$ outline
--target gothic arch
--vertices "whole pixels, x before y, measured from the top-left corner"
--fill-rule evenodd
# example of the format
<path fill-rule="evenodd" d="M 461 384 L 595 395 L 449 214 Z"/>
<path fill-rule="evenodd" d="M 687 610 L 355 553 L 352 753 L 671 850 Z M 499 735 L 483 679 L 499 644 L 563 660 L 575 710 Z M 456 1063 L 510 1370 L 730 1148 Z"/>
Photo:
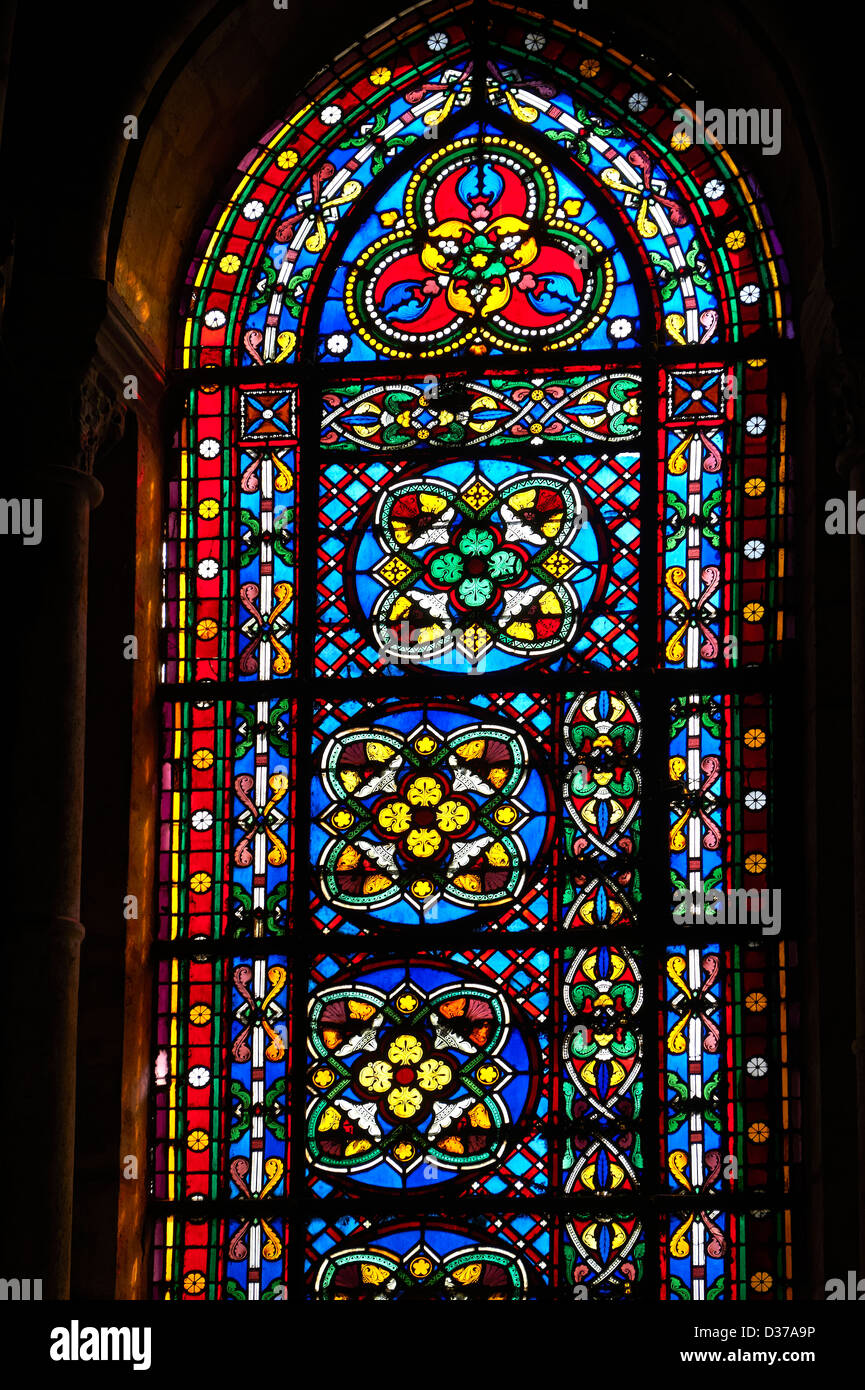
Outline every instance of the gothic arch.
<path fill-rule="evenodd" d="M 493 116 L 492 106 L 500 107 L 494 114 L 495 126 L 484 126 L 493 133 L 483 137 L 484 143 L 489 144 L 490 178 L 505 187 L 510 176 L 508 171 L 515 158 L 527 166 L 520 176 L 527 180 L 526 187 L 531 190 L 533 178 L 539 179 L 536 196 L 541 199 L 543 187 L 550 189 L 548 195 L 558 199 L 559 209 L 544 236 L 551 249 L 546 255 L 547 261 L 552 257 L 550 269 L 539 284 L 549 286 L 555 281 L 558 299 L 573 293 L 584 296 L 580 304 L 589 296 L 600 305 L 600 311 L 588 319 L 582 333 L 563 338 L 563 345 L 567 346 L 584 334 L 590 334 L 607 319 L 608 343 L 616 347 L 623 339 L 626 347 L 633 336 L 635 347 L 642 342 L 654 346 L 659 335 L 661 342 L 689 345 L 723 343 L 741 333 L 754 333 L 754 343 L 768 344 L 774 336 L 784 341 L 786 334 L 785 288 L 782 281 L 783 273 L 779 262 L 772 260 L 773 233 L 771 229 L 761 232 L 765 250 L 769 254 L 768 268 L 759 277 L 763 290 L 762 297 L 754 276 L 757 265 L 756 253 L 745 245 L 745 237 L 737 230 L 728 231 L 724 245 L 731 250 L 731 258 L 727 261 L 724 249 L 720 248 L 720 259 L 727 262 L 725 274 L 732 288 L 727 291 L 727 297 L 713 297 L 713 285 L 720 286 L 719 272 L 722 268 L 716 265 L 710 270 L 704 247 L 712 258 L 717 257 L 720 244 L 710 233 L 702 233 L 700 239 L 690 232 L 690 240 L 683 241 L 677 229 L 687 225 L 688 218 L 681 203 L 667 196 L 669 192 L 667 176 L 662 167 L 654 168 L 649 154 L 636 148 L 628 156 L 628 164 L 624 161 L 613 141 L 621 139 L 623 134 L 613 120 L 601 118 L 599 125 L 591 113 L 586 119 L 581 109 L 574 108 L 579 120 L 575 121 L 562 114 L 563 98 L 557 95 L 556 84 L 551 87 L 544 80 L 548 70 L 538 55 L 545 45 L 541 35 L 528 31 L 523 23 L 517 40 L 522 39 L 536 70 L 525 77 L 513 79 L 505 66 L 509 60 L 506 35 L 501 55 L 492 47 L 487 50 L 490 76 L 485 72 L 483 86 L 473 76 L 463 92 L 452 65 L 442 69 L 442 76 L 433 65 L 417 75 L 422 87 L 401 99 L 409 104 L 396 127 L 412 138 L 423 137 L 430 120 L 444 122 L 442 136 L 452 142 L 444 149 L 450 160 L 460 157 L 460 130 L 472 130 L 471 117 L 482 98 L 477 94 L 484 90 L 489 111 L 485 118 L 488 122 Z M 326 152 L 327 138 L 315 133 L 315 123 L 340 126 L 343 118 L 338 86 L 334 89 L 335 96 L 326 98 L 330 103 L 313 120 L 312 138 L 316 152 L 306 174 L 311 180 L 310 191 L 299 194 L 296 204 L 278 205 L 277 224 L 273 223 L 277 242 L 289 247 L 282 264 L 295 274 L 288 280 L 281 271 L 275 279 L 266 262 L 253 261 L 252 279 L 247 275 L 248 285 L 254 285 L 266 266 L 266 271 L 258 287 L 265 286 L 263 292 L 256 294 L 252 302 L 252 317 L 245 317 L 251 310 L 241 310 L 241 318 L 237 317 L 239 306 L 250 297 L 250 288 L 236 290 L 233 279 L 239 277 L 238 285 L 242 285 L 248 258 L 245 248 L 250 232 L 240 229 L 244 222 L 256 223 L 268 205 L 270 192 L 268 168 L 277 151 L 282 150 L 277 161 L 281 170 L 290 171 L 298 158 L 295 139 L 303 151 L 306 136 L 299 125 L 296 133 L 289 124 L 282 133 L 277 127 L 268 139 L 273 148 L 253 157 L 257 175 L 262 179 L 260 197 L 254 185 L 247 182 L 246 190 L 238 194 L 238 207 L 242 205 L 242 220 L 234 223 L 237 230 L 233 235 L 227 230 L 221 245 L 215 241 L 213 233 L 205 233 L 209 244 L 207 252 L 199 262 L 194 281 L 195 288 L 188 300 L 188 322 L 184 337 L 181 360 L 185 367 L 196 363 L 217 368 L 236 360 L 240 351 L 240 363 L 257 364 L 267 375 L 269 363 L 290 363 L 296 358 L 308 366 L 314 357 L 304 339 L 311 331 L 308 320 L 311 313 L 313 324 L 328 312 L 329 301 L 326 289 L 317 291 L 318 309 L 310 309 L 308 305 L 316 303 L 316 297 L 304 292 L 304 281 L 314 284 L 319 277 L 324 286 L 334 271 L 328 269 L 327 257 L 320 262 L 321 251 L 326 251 L 334 227 L 339 223 L 341 205 L 356 199 L 361 205 L 365 176 L 376 173 L 376 158 L 381 163 L 387 160 L 387 154 L 378 155 L 374 152 L 376 143 L 370 133 L 370 147 L 365 144 L 369 123 L 360 126 L 355 138 L 348 140 L 348 144 L 357 146 L 359 154 L 351 159 L 348 168 L 353 171 L 353 181 L 345 185 L 324 153 L 318 154 L 319 145 Z M 379 297 L 368 287 L 352 298 L 352 276 L 362 271 L 371 255 L 371 268 L 380 264 L 392 283 L 394 272 L 387 268 L 395 257 L 398 265 L 401 256 L 409 269 L 414 263 L 413 241 L 407 234 L 396 231 L 369 245 L 369 235 L 348 253 L 349 262 L 356 262 L 357 269 L 351 272 L 345 291 L 347 303 L 355 302 L 355 313 L 350 310 L 351 324 L 345 323 L 345 331 L 331 332 L 334 323 L 340 324 L 339 310 L 334 310 L 336 317 L 327 329 L 322 328 L 317 354 L 326 364 L 329 356 L 339 360 L 345 357 L 348 364 L 354 356 L 357 361 L 369 360 L 371 347 L 373 359 L 382 354 L 399 357 L 401 353 L 397 342 L 404 342 L 423 358 L 435 361 L 447 347 L 450 338 L 456 335 L 457 346 L 471 344 L 471 350 L 487 350 L 487 339 L 494 350 L 518 344 L 519 333 L 545 334 L 554 330 L 542 326 L 543 314 L 551 312 L 541 300 L 530 299 L 534 291 L 526 290 L 526 305 L 517 311 L 517 319 L 511 322 L 505 313 L 511 292 L 499 291 L 499 280 L 488 287 L 480 276 L 475 287 L 484 300 L 483 313 L 492 315 L 487 322 L 472 323 L 473 309 L 464 289 L 448 290 L 448 304 L 451 311 L 448 325 L 443 326 L 442 308 L 430 309 L 423 297 L 432 292 L 419 286 L 413 287 L 410 311 L 402 327 L 397 332 L 392 320 L 388 325 L 380 315 L 375 327 L 371 322 L 364 326 L 363 305 Z M 597 146 L 607 163 L 600 176 L 594 172 L 595 198 L 607 196 L 597 213 L 585 197 L 576 197 L 564 173 L 552 174 L 553 166 L 563 171 L 568 167 L 567 162 L 558 156 L 549 142 L 545 151 L 550 167 L 542 164 L 532 165 L 532 159 L 537 160 L 538 142 L 519 126 L 518 121 L 530 126 L 540 118 L 547 123 L 547 136 L 578 144 L 581 161 L 589 173 L 590 159 L 589 145 Z M 206 654 L 207 644 L 213 640 L 218 630 L 212 619 L 197 624 L 182 641 L 183 656 L 176 661 L 169 650 L 167 670 L 169 680 L 183 681 L 209 670 L 210 678 L 223 679 L 234 670 L 230 657 L 226 666 L 210 662 Z M 566 230 L 569 223 L 560 219 L 577 216 L 578 212 L 592 231 L 579 234 L 595 256 L 594 268 L 585 277 L 568 275 L 565 264 L 565 242 L 569 236 L 576 245 L 575 234 Z M 280 661 L 287 672 L 291 659 L 286 648 L 277 640 L 275 627 L 272 637 L 258 635 L 240 658 L 239 672 L 245 671 L 244 662 L 250 665 L 247 674 L 258 671 L 259 648 L 268 673 L 271 669 L 268 649 L 271 642 L 279 654 L 274 670 L 279 669 Z M 659 224 L 663 234 L 663 247 L 651 254 L 656 273 L 651 272 L 648 261 L 644 255 L 642 283 L 651 286 L 649 294 L 638 289 L 636 297 L 628 290 L 629 280 L 627 263 L 630 259 L 635 268 L 638 264 L 643 241 L 650 241 L 659 234 Z M 710 177 L 712 169 L 708 166 L 699 173 L 692 175 L 708 200 L 728 199 L 727 186 L 719 177 Z M 615 245 L 605 229 L 611 218 L 615 219 L 617 213 L 631 235 L 631 253 L 623 257 L 619 251 L 607 250 Z M 425 185 L 419 184 L 419 193 L 411 193 L 416 183 L 414 178 L 407 189 L 404 215 L 411 229 L 420 216 L 420 202 L 415 209 L 409 202 L 422 196 L 425 209 L 430 198 L 444 196 L 423 191 Z M 686 654 L 675 633 L 666 646 L 667 663 L 677 660 L 699 667 L 702 663 L 695 650 Z M 650 86 L 641 69 L 637 76 L 637 89 L 628 99 L 631 113 L 636 121 L 652 100 L 639 88 L 641 80 Z M 430 260 L 424 250 L 424 264 L 445 267 L 452 252 L 446 249 L 451 244 L 445 240 L 437 251 L 438 242 L 431 242 Z M 587 45 L 579 70 L 579 77 L 590 83 L 601 65 L 590 55 L 593 50 Z M 391 69 L 385 65 L 377 67 L 369 80 L 373 87 L 377 84 L 386 91 L 391 78 Z M 705 627 L 705 641 L 701 650 L 702 656 L 718 654 L 718 642 L 709 629 Z M 434 51 L 448 46 L 448 33 L 444 28 L 441 33 L 433 33 L 428 46 Z M 385 228 L 394 224 L 399 228 L 399 210 L 380 213 L 380 219 Z M 539 253 L 535 239 L 530 238 L 517 254 L 525 254 L 534 260 Z M 416 158 L 412 161 L 408 150 L 405 155 L 396 154 L 393 167 L 398 174 L 400 164 L 417 164 Z M 670 445 L 675 451 L 670 463 L 689 442 L 683 437 L 677 445 L 678 435 L 672 435 Z M 434 153 L 422 162 L 418 178 L 429 166 L 437 168 L 438 155 Z M 754 424 L 757 434 L 766 428 L 765 422 L 760 415 L 749 416 L 749 425 Z M 422 325 L 428 318 L 431 326 L 425 334 L 414 328 L 412 323 L 419 318 Z M 191 595 L 195 591 L 196 581 L 191 572 L 183 591 Z M 248 409 L 261 413 L 262 405 L 250 393 Z M 746 322 L 743 329 L 734 329 L 730 315 L 737 318 L 743 316 Z M 624 195 L 619 206 L 608 196 L 611 188 Z M 752 190 L 742 183 L 746 207 L 751 206 Z M 372 206 L 373 190 L 377 185 L 374 178 L 366 203 L 368 211 Z M 346 56 L 345 65 L 350 71 L 355 62 L 354 54 Z M 521 225 L 518 215 L 516 222 L 512 218 L 507 222 L 512 231 Z M 541 210 L 540 203 L 538 209 L 531 208 L 531 227 Z M 282 146 L 284 132 L 290 132 L 291 146 Z M 474 136 L 461 140 L 466 146 L 466 158 L 470 153 L 469 148 Z M 596 333 L 588 339 L 595 347 L 596 352 L 600 350 Z M 410 141 L 402 137 L 394 142 L 396 147 L 406 146 Z M 761 604 L 745 604 L 746 617 L 750 608 L 762 610 Z M 643 314 L 643 323 L 638 328 L 634 310 Z M 403 299 L 399 300 L 395 312 L 403 317 Z M 735 213 L 725 221 L 725 227 L 734 227 Z M 359 70 L 353 84 L 364 83 L 363 74 Z M 684 1238 L 682 1228 L 673 1239 L 681 1244 Z M 553 192 L 552 185 L 563 177 L 566 181 Z M 756 385 L 754 400 L 767 387 Z M 674 133 L 670 148 L 677 150 L 676 140 L 681 138 Z M 754 367 L 760 371 L 763 363 L 749 363 L 748 372 Z M 679 609 L 675 608 L 670 611 L 674 626 Z M 706 595 L 692 596 L 692 601 L 702 603 Z M 634 178 L 630 172 L 634 169 L 641 170 L 641 178 Z M 388 49 L 375 50 L 377 61 L 381 52 L 387 57 Z M 569 63 L 572 67 L 580 58 L 569 55 Z M 330 257 L 331 264 L 338 264 L 335 250 Z M 288 326 L 292 320 L 297 320 L 297 332 Z M 705 579 L 716 571 L 709 569 L 702 572 Z M 373 90 L 370 100 L 372 111 L 376 109 Z M 628 110 L 619 106 L 624 112 L 623 124 L 628 120 Z M 628 225 L 628 212 L 632 223 L 636 220 L 636 230 Z M 760 859 L 765 869 L 765 860 L 759 855 L 752 855 L 753 860 Z M 580 191 L 584 194 L 589 182 L 584 180 Z M 519 326 L 534 322 L 539 326 L 533 328 Z M 474 52 L 475 66 L 479 65 L 481 58 Z M 227 228 L 231 225 L 233 211 L 228 214 Z M 420 124 L 420 132 L 413 132 L 413 124 Z M 444 101 L 444 107 L 440 112 L 435 104 Z M 756 656 L 761 647 L 755 647 L 750 654 Z M 412 21 L 410 17 L 405 27 L 411 31 Z M 628 181 L 622 183 L 622 170 L 628 177 Z M 312 219 L 303 209 L 308 207 L 313 214 Z M 670 570 L 667 576 L 678 575 L 679 571 Z M 203 458 L 206 452 L 203 444 L 199 446 Z M 210 883 L 210 875 L 198 875 Z M 281 259 L 274 255 L 274 264 L 279 265 Z M 679 581 L 675 579 L 672 592 L 679 593 L 675 586 Z M 270 632 L 270 628 L 261 627 L 261 633 Z M 756 226 L 760 226 L 760 213 L 756 217 Z M 384 301 L 386 305 L 391 291 L 387 291 Z M 466 72 L 471 71 L 471 54 Z M 691 144 L 686 138 L 681 149 Z M 785 1127 L 790 1122 L 785 1110 Z M 221 215 L 217 226 L 221 227 L 224 219 Z M 572 318 L 581 312 L 575 307 Z M 708 440 L 705 447 L 710 449 L 714 447 Z M 664 250 L 673 260 L 665 260 Z M 210 425 L 201 427 L 209 434 Z M 762 420 L 761 430 L 754 423 Z M 433 188 L 438 187 L 433 173 Z M 262 470 L 262 492 L 264 488 L 264 474 Z M 185 599 L 181 611 L 187 611 Z M 476 192 L 482 193 L 480 181 Z M 465 116 L 459 109 L 465 105 Z M 661 294 L 667 311 L 661 305 Z M 683 597 L 677 603 L 688 603 Z M 169 626 L 175 620 L 169 615 Z M 488 176 L 484 173 L 484 189 Z M 423 300 L 419 308 L 415 300 Z M 501 22 L 506 26 L 508 22 L 505 17 Z M 325 80 L 321 85 L 326 90 L 327 84 Z M 710 968 L 705 962 L 700 968 Z M 373 123 L 372 132 L 379 128 Z M 273 164 L 275 178 L 279 177 Z M 401 109 L 395 104 L 392 111 Z M 657 181 L 660 172 L 663 182 Z M 296 273 L 304 266 L 303 274 Z M 435 235 L 428 229 L 427 236 Z M 552 42 L 555 48 L 555 30 Z M 471 284 L 471 271 L 467 271 L 469 278 Z M 444 348 L 435 345 L 444 342 Z M 257 583 L 253 593 L 258 594 Z M 207 635 L 203 631 L 204 626 L 208 628 Z M 528 146 L 521 142 L 532 141 Z M 175 611 L 170 604 L 170 614 Z M 723 1244 L 719 1234 L 716 1239 Z M 340 290 L 339 303 L 343 299 Z M 728 160 L 733 171 L 735 166 Z M 517 238 L 524 233 L 516 232 Z M 665 141 L 670 139 L 667 131 Z M 212 455 L 208 448 L 207 457 Z M 281 608 L 286 605 L 280 600 Z"/>
<path fill-rule="evenodd" d="M 144 619 L 133 699 L 120 689 L 137 725 L 129 880 L 144 902 L 152 899 L 152 834 L 155 731 L 151 714 L 156 647 L 146 639 L 158 601 L 159 542 L 165 462 L 159 399 L 171 356 L 171 314 L 196 237 L 226 169 L 241 157 L 286 98 L 332 55 L 329 35 L 342 25 L 354 40 L 350 6 L 319 6 L 326 20 L 310 35 L 300 12 L 266 13 L 263 7 L 201 5 L 153 35 L 150 59 L 128 91 L 128 109 L 146 113 L 135 150 L 111 139 L 103 164 L 106 177 L 79 220 L 69 273 L 83 331 L 72 355 L 87 361 L 95 340 L 83 410 L 79 366 L 68 370 L 61 389 L 74 427 L 85 412 L 89 424 L 71 446 L 64 426 L 59 454 L 73 466 L 105 476 L 104 449 L 118 428 L 112 405 L 130 368 L 140 377 L 140 401 L 127 409 L 138 421 L 113 459 L 138 481 L 136 522 L 127 508 L 122 518 L 124 545 L 137 540 L 136 612 Z M 815 442 L 815 415 L 828 416 L 826 379 L 817 374 L 842 351 L 850 319 L 836 312 L 824 286 L 824 266 L 840 298 L 847 288 L 835 280 L 854 224 L 845 203 L 842 157 L 820 119 L 813 137 L 803 114 L 813 92 L 797 91 L 787 72 L 798 63 L 794 45 L 781 35 L 774 50 L 762 29 L 733 5 L 689 18 L 689 39 L 668 35 L 635 6 L 616 12 L 625 50 L 656 54 L 655 69 L 683 70 L 714 105 L 779 106 L 789 133 L 776 160 L 763 162 L 759 173 L 786 251 L 803 354 L 793 421 L 803 509 L 818 507 L 832 469 L 832 452 Z M 122 1153 L 143 1153 L 141 1085 L 148 1066 L 148 1019 L 142 1000 L 150 926 L 145 913 L 130 935 Z M 804 543 L 799 553 L 802 620 L 810 636 L 802 674 L 803 706 L 825 708 L 830 702 L 820 664 L 831 666 L 833 650 L 851 643 L 842 615 L 836 625 L 822 615 L 815 549 Z M 832 1200 L 822 1193 L 821 1135 L 831 1130 L 820 1088 L 831 1083 L 826 1062 L 807 1078 L 812 1137 L 810 1152 L 815 1289 L 822 1288 L 821 1242 Z M 146 1274 L 138 1252 L 144 1194 L 122 1182 L 119 1296 L 142 1296 Z M 853 487 L 861 461 L 861 388 L 856 361 L 847 361 L 840 390 L 841 437 Z M 830 856 L 815 830 L 807 847 L 813 867 L 805 948 L 811 979 L 816 979 L 817 886 L 832 898 Z M 808 734 L 802 768 L 812 805 L 831 799 L 817 764 L 826 739 L 816 714 L 805 712 Z M 9 310 L 10 340 L 22 361 L 32 346 L 33 330 L 19 306 L 33 285 L 23 260 Z M 57 1122 L 66 1164 L 54 1209 L 68 1222 L 68 1171 L 72 1148 L 67 1117 Z M 75 885 L 49 900 L 48 917 L 77 919 Z M 104 1172 L 93 1200 L 94 1212 L 109 1212 L 118 1186 L 114 1173 Z M 91 642 L 95 651 L 114 640 L 99 609 L 90 604 Z M 816 986 L 806 998 L 812 1037 L 828 1038 Z M 74 539 L 86 546 L 86 522 L 76 501 Z M 98 541 L 93 557 L 97 575 L 108 557 L 104 543 Z M 50 1094 L 68 1083 L 49 1071 L 44 1080 Z M 81 689 L 71 691 L 73 721 L 81 719 Z M 65 1288 L 62 1248 L 54 1287 Z M 58 998 L 69 993 L 66 976 L 57 984 Z M 84 1091 L 94 1064 L 83 1061 Z M 854 746 L 859 777 L 863 750 Z M 285 26 L 274 43 L 274 22 Z M 75 802 L 75 769 L 68 797 Z"/>

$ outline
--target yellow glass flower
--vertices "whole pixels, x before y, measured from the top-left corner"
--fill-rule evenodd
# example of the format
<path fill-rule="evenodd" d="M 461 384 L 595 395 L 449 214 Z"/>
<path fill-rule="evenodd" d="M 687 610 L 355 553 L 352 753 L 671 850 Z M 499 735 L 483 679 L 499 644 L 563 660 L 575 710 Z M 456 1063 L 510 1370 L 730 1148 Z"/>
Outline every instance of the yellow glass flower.
<path fill-rule="evenodd" d="M 438 782 L 431 776 L 418 776 L 410 783 L 406 793 L 408 800 L 412 805 L 425 807 L 436 806 L 441 800 L 442 792 Z"/>
<path fill-rule="evenodd" d="M 406 1035 L 398 1035 L 391 1043 L 388 1049 L 388 1058 L 395 1065 L 403 1065 L 415 1063 L 421 1060 L 423 1053 L 423 1047 L 419 1040 L 414 1035 L 408 1034 Z"/>
<path fill-rule="evenodd" d="M 387 832 L 397 835 L 405 833 L 411 824 L 411 814 L 409 806 L 404 802 L 390 802 L 380 809 L 377 817 L 379 825 Z"/>
<path fill-rule="evenodd" d="M 376 1093 L 382 1094 L 390 1088 L 393 1076 L 392 1068 L 385 1060 L 376 1060 L 363 1067 L 358 1074 L 358 1080 L 363 1087 Z"/>
<path fill-rule="evenodd" d="M 193 754 L 192 761 L 194 766 L 200 770 L 205 770 L 212 766 L 213 762 L 213 754 L 209 749 L 203 748 L 198 748 Z"/>
<path fill-rule="evenodd" d="M 766 740 L 766 735 L 764 730 L 757 728 L 751 728 L 746 731 L 744 735 L 744 740 L 747 747 L 752 748 L 757 748 L 762 746 Z"/>
<path fill-rule="evenodd" d="M 450 1082 L 452 1075 L 452 1070 L 445 1062 L 434 1058 L 430 1058 L 421 1062 L 417 1070 L 418 1085 L 425 1091 L 434 1091 L 442 1089 Z"/>
<path fill-rule="evenodd" d="M 745 868 L 748 873 L 759 874 L 764 872 L 767 866 L 767 861 L 764 855 L 754 853 L 747 857 L 745 863 Z"/>
<path fill-rule="evenodd" d="M 409 832 L 406 838 L 406 845 L 409 851 L 413 856 L 422 858 L 429 857 L 435 854 L 441 845 L 441 837 L 436 830 L 429 829 L 416 829 Z"/>
<path fill-rule="evenodd" d="M 403 1119 L 411 1118 L 420 1108 L 423 1102 L 422 1094 L 414 1087 L 400 1086 L 393 1089 L 387 1099 L 387 1106 L 394 1114 Z"/>
<path fill-rule="evenodd" d="M 450 834 L 464 827 L 470 819 L 470 812 L 468 807 L 462 803 L 449 798 L 441 803 L 436 810 L 436 822 L 440 829 L 446 833 Z"/>

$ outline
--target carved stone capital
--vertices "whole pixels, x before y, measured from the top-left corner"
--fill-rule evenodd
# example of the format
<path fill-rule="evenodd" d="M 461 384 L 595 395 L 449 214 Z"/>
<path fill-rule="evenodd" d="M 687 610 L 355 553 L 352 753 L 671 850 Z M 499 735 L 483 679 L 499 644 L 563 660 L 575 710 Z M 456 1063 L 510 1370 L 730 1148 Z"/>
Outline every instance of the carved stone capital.
<path fill-rule="evenodd" d="M 126 407 L 122 398 L 96 366 L 89 368 L 77 391 L 78 443 L 75 458 L 75 466 L 88 474 L 93 474 L 98 459 L 111 451 L 122 439 L 125 425 Z"/>

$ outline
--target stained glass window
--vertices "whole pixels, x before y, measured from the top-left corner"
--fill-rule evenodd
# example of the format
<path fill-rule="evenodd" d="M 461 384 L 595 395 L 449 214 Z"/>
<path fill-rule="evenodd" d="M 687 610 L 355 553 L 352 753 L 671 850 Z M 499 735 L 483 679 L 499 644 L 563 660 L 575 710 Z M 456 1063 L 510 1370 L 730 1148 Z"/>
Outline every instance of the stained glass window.
<path fill-rule="evenodd" d="M 245 159 L 202 235 L 181 312 L 177 373 L 185 391 L 165 546 L 162 788 L 153 1115 L 154 1296 L 171 1299 L 780 1299 L 792 1297 L 791 1210 L 797 1124 L 788 1071 L 788 958 L 784 938 L 716 912 L 683 921 L 675 906 L 717 892 L 751 907 L 776 886 L 772 667 L 782 648 L 787 495 L 783 342 L 790 334 L 781 250 L 753 178 L 718 144 L 682 136 L 678 98 L 644 66 L 565 25 L 470 1 L 414 9 L 375 32 L 319 75 Z"/>

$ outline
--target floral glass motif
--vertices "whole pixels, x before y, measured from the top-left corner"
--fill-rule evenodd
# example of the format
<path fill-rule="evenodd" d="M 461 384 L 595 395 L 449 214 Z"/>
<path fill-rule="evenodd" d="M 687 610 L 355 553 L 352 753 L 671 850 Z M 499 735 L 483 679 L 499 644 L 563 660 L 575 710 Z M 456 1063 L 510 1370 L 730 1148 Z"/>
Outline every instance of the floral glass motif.
<path fill-rule="evenodd" d="M 599 1299 L 782 1299 L 792 1295 L 792 1208 L 798 1121 L 787 1028 L 793 962 L 783 939 L 738 935 L 716 919 L 693 931 L 670 914 L 682 892 L 768 892 L 774 880 L 772 788 L 775 704 L 738 670 L 774 660 L 782 650 L 788 471 L 785 382 L 773 345 L 790 334 L 784 261 L 754 179 L 720 146 L 681 138 L 678 97 L 644 67 L 569 26 L 487 0 L 480 26 L 471 0 L 446 9 L 423 4 L 384 25 L 317 75 L 249 155 L 206 226 L 183 297 L 178 361 L 186 390 L 165 542 L 165 648 L 153 1164 L 154 1296 L 187 1299 Z"/>
<path fill-rule="evenodd" d="M 356 471 L 341 452 L 329 459 L 322 473 L 317 668 L 323 674 L 360 674 L 370 669 L 396 676 L 417 667 L 434 674 L 472 673 L 533 665 L 550 671 L 589 659 L 601 666 L 631 667 L 637 658 L 637 587 L 640 539 L 638 456 L 540 456 L 530 462 L 500 457 L 437 461 L 407 469 L 368 459 L 361 475 L 369 481 L 372 497 L 358 496 Z"/>
<path fill-rule="evenodd" d="M 428 962 L 417 962 L 393 984 L 393 969 L 376 969 L 317 991 L 310 1003 L 311 1099 L 307 1121 L 312 1168 L 353 1183 L 412 1188 L 441 1184 L 457 1176 L 466 1177 L 494 1165 L 512 1141 L 513 1132 L 536 1091 L 538 1071 L 531 1038 L 525 1037 L 506 995 L 479 976 L 461 976 Z"/>
<path fill-rule="evenodd" d="M 477 340 L 502 349 L 525 350 L 535 341 L 546 346 L 568 346 L 591 333 L 607 312 L 615 294 L 614 262 L 603 242 L 576 221 L 583 204 L 576 188 L 554 174 L 529 148 L 498 135 L 477 132 L 434 151 L 408 180 L 401 213 L 382 210 L 380 222 L 396 227 L 361 253 L 346 280 L 345 299 L 349 320 L 365 343 L 377 351 L 399 356 L 455 350 Z"/>
<path fill-rule="evenodd" d="M 373 1243 L 361 1230 L 342 1240 L 332 1237 L 329 1230 L 313 1232 L 310 1260 L 316 1297 L 326 1300 L 394 1300 L 417 1297 L 442 1301 L 517 1301 L 531 1295 L 543 1286 L 548 1263 L 549 1236 L 544 1222 L 519 1216 L 505 1235 L 502 1220 L 490 1219 L 468 1225 L 433 1218 L 420 1224 L 388 1222 L 376 1229 Z M 317 1247 L 327 1251 L 320 1258 Z M 346 1218 L 343 1225 L 355 1224 Z"/>
<path fill-rule="evenodd" d="M 430 660 L 444 656 L 464 660 L 468 668 L 484 665 L 495 650 L 498 665 L 561 651 L 574 639 L 582 611 L 597 587 L 600 565 L 598 543 L 591 531 L 576 483 L 561 475 L 510 468 L 497 461 L 487 478 L 482 467 L 460 487 L 461 465 L 439 468 L 411 482 L 396 483 L 383 492 L 377 507 L 374 527 L 362 535 L 357 554 L 358 571 L 367 571 L 382 590 L 368 615 L 376 641 L 392 660 Z"/>
<path fill-rule="evenodd" d="M 466 721 L 456 709 L 407 707 L 364 726 L 350 727 L 331 738 L 321 754 L 314 803 L 312 845 L 322 897 L 345 910 L 367 912 L 400 922 L 452 921 L 481 910 L 501 909 L 518 899 L 548 831 L 549 804 L 543 780 L 532 764 L 525 740 L 517 730 L 498 721 Z"/>

